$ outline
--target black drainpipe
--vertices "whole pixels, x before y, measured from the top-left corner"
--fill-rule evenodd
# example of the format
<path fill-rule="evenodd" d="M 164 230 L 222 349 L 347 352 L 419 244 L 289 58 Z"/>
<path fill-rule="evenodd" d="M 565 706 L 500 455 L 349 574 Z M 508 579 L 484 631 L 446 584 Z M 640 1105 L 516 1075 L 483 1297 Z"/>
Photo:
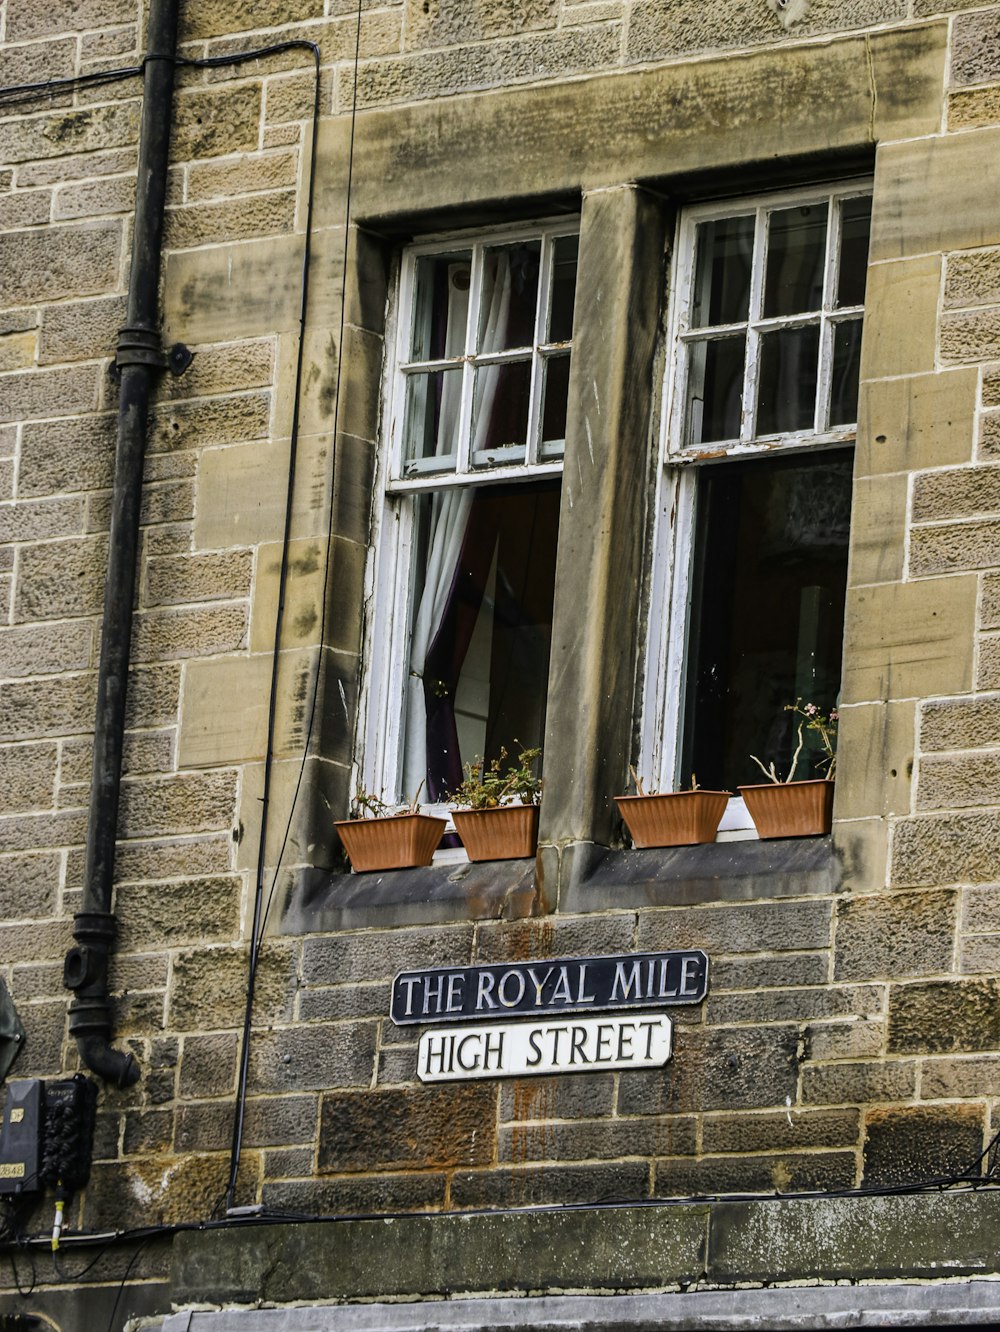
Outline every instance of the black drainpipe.
<path fill-rule="evenodd" d="M 150 6 L 139 147 L 133 246 L 128 291 L 127 324 L 119 333 L 116 363 L 121 379 L 108 563 L 104 600 L 84 885 L 81 909 L 74 917 L 75 944 L 65 959 L 64 984 L 75 993 L 70 1006 L 70 1028 L 86 1066 L 106 1081 L 124 1089 L 140 1080 L 140 1068 L 131 1054 L 112 1048 L 111 1006 L 107 988 L 108 959 L 117 930 L 112 903 L 133 603 L 135 590 L 141 495 L 149 402 L 154 376 L 168 366 L 178 374 L 189 364 L 190 354 L 182 347 L 173 348 L 168 359 L 161 350 L 158 322 L 158 296 L 179 0 L 153 0 Z"/>

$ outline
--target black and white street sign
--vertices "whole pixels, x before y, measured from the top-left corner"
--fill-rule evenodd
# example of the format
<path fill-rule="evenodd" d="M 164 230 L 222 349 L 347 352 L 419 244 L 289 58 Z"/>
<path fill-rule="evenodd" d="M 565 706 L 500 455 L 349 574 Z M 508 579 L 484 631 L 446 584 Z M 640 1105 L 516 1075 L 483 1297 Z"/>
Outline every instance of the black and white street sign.
<path fill-rule="evenodd" d="M 629 1016 L 580 1017 L 554 1021 L 523 1021 L 430 1030 L 422 1034 L 418 1048 L 417 1074 L 421 1081 L 428 1082 L 661 1067 L 671 1055 L 671 1019 L 664 1013 L 644 1012 Z"/>
<path fill-rule="evenodd" d="M 399 974 L 394 981 L 390 1016 L 397 1025 L 462 1021 L 634 1009 L 699 1003 L 706 997 L 708 981 L 708 958 L 702 950 L 692 950 L 544 960 L 528 962 L 419 970 Z"/>

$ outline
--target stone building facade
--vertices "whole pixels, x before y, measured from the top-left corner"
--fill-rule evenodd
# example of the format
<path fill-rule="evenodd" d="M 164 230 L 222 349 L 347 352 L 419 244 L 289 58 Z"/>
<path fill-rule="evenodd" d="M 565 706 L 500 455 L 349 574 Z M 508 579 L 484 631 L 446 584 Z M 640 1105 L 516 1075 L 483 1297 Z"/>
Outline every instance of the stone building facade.
<path fill-rule="evenodd" d="M 125 1089 L 100 1085 L 90 1183 L 71 1198 L 56 1263 L 25 1236 L 48 1238 L 52 1195 L 19 1206 L 0 1312 L 45 1315 L 63 1329 L 201 1306 L 184 1326 L 212 1328 L 211 1310 L 273 1303 L 296 1328 L 294 1305 L 332 1305 L 322 1326 L 449 1326 L 447 1309 L 423 1317 L 417 1302 L 452 1298 L 475 1326 L 590 1319 L 594 1326 L 791 1316 L 785 1285 L 816 1284 L 795 1306 L 802 1327 L 862 1297 L 901 1323 L 945 1309 L 956 1323 L 996 1318 L 985 1277 L 998 1274 L 990 1173 L 1000 1091 L 1000 225 L 992 181 L 1000 143 L 1000 6 L 956 0 L 739 0 L 358 0 L 269 0 L 264 5 L 184 2 L 173 101 L 161 289 L 163 342 L 195 353 L 184 373 L 159 375 L 146 448 L 116 874 L 117 939 L 111 965 L 115 1043 L 134 1052 L 142 1078 Z M 667 768 L 672 628 L 662 552 L 676 515 L 664 477 L 708 465 L 708 447 L 672 457 L 668 418 L 685 216 L 723 200 L 792 209 L 861 189 L 872 195 L 857 422 L 826 443 L 854 444 L 833 833 L 827 838 L 630 851 L 612 801 L 633 764 Z M 5 0 L 0 28 L 0 968 L 26 1037 L 7 1079 L 60 1079 L 80 1068 L 62 977 L 82 890 L 117 416 L 114 361 L 130 269 L 147 7 L 132 0 Z M 386 612 L 394 478 L 387 460 L 399 417 L 400 287 L 412 247 L 446 235 L 451 249 L 572 225 L 579 235 L 543 737 L 544 792 L 537 859 L 350 875 L 333 826 L 360 783 L 376 791 L 384 766 L 380 663 L 400 651 Z M 702 948 L 712 963 L 705 1002 L 674 1011 L 674 1055 L 663 1069 L 426 1085 L 416 1078 L 418 1029 L 390 1021 L 390 985 L 401 970 Z M 378 1305 L 381 1323 L 335 1321 L 355 1302 Z M 252 951 L 256 960 L 251 1023 L 244 1025 Z M 245 1112 L 237 1162 L 232 1149 L 237 1105 Z"/>

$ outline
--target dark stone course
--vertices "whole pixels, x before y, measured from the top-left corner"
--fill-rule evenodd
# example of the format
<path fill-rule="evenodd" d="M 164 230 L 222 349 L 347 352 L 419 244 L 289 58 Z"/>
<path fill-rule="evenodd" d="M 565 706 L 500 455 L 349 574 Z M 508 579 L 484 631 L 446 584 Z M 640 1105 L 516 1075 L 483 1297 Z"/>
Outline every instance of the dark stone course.
<path fill-rule="evenodd" d="M 980 1158 L 984 1145 L 983 1108 L 977 1105 L 951 1105 L 946 1107 L 928 1106 L 892 1107 L 870 1111 L 866 1118 L 866 1133 L 863 1152 L 863 1182 L 867 1185 L 896 1185 L 972 1174 L 978 1177 L 982 1172 Z"/>
<path fill-rule="evenodd" d="M 831 905 L 829 901 L 805 900 L 784 902 L 686 907 L 646 912 L 640 917 L 638 945 L 641 950 L 702 947 L 709 953 L 750 953 L 778 951 L 797 951 L 829 947 L 830 941 Z"/>
<path fill-rule="evenodd" d="M 810 1152 L 744 1156 L 704 1157 L 697 1160 L 661 1160 L 656 1162 L 654 1196 L 685 1198 L 733 1193 L 786 1194 L 851 1188 L 856 1182 L 856 1154 L 852 1151 L 836 1152 Z"/>
<path fill-rule="evenodd" d="M 390 987 L 382 982 L 372 984 L 349 984 L 320 989 L 302 990 L 299 999 L 299 1016 L 302 1021 L 319 1020 L 335 1020 L 349 1018 L 378 1018 L 388 1013 L 390 1004 Z"/>
<path fill-rule="evenodd" d="M 420 929 L 404 929 L 308 938 L 303 945 L 302 976 L 304 985 L 327 985 L 357 981 L 391 980 L 399 971 L 426 967 L 464 965 L 472 958 L 472 928 L 459 926 L 453 929 L 431 932 Z"/>
<path fill-rule="evenodd" d="M 838 904 L 835 980 L 882 979 L 938 973 L 950 969 L 954 945 L 957 905 L 955 892 L 907 892 L 845 899 Z"/>
<path fill-rule="evenodd" d="M 631 913 L 618 915 L 577 917 L 549 916 L 534 920 L 481 924 L 476 929 L 475 959 L 478 964 L 526 961 L 538 958 L 610 955 L 631 952 L 634 946 L 635 916 Z"/>
<path fill-rule="evenodd" d="M 265 1209 L 311 1216 L 321 1216 L 380 1213 L 389 1215 L 415 1211 L 439 1210 L 444 1206 L 446 1193 L 446 1175 L 430 1171 L 404 1174 L 353 1175 L 318 1179 L 314 1177 L 263 1184 L 262 1199 Z"/>
<path fill-rule="evenodd" d="M 693 1029 L 685 1032 L 683 1044 L 679 1043 L 670 1063 L 662 1070 L 621 1073 L 618 1108 L 620 1114 L 662 1114 L 729 1109 L 748 1109 L 778 1105 L 788 1097 L 795 1100 L 799 1035 L 793 1026 L 753 1028 L 726 1028 L 702 1031 Z"/>
<path fill-rule="evenodd" d="M 761 956 L 711 959 L 710 991 L 716 995 L 728 990 L 733 991 L 771 987 L 820 986 L 827 984 L 829 977 L 829 956 L 824 951 L 795 954 L 781 954 L 771 957 Z"/>
<path fill-rule="evenodd" d="M 171 1068 L 157 1069 L 151 1068 L 144 1081 L 144 1089 L 147 1100 L 151 1105 L 162 1105 L 170 1102 L 175 1098 L 176 1071 Z"/>
<path fill-rule="evenodd" d="M 108 1113 L 98 1112 L 95 1122 L 95 1128 L 93 1148 L 93 1160 L 115 1160 L 118 1156 L 118 1147 L 121 1124 L 120 1115 L 116 1112 Z"/>
<path fill-rule="evenodd" d="M 129 1156 L 164 1152 L 169 1148 L 173 1127 L 173 1113 L 165 1110 L 145 1110 L 126 1113 L 123 1141 L 123 1153 Z"/>
<path fill-rule="evenodd" d="M 615 1074 L 588 1074 L 576 1077 L 534 1077 L 504 1080 L 500 1087 L 499 1107 L 501 1122 L 558 1119 L 595 1118 L 609 1116 L 613 1105 L 615 1086 Z"/>
<path fill-rule="evenodd" d="M 790 1111 L 705 1116 L 702 1126 L 702 1151 L 713 1154 L 777 1150 L 793 1148 L 840 1147 L 857 1144 L 860 1130 L 860 1113 L 857 1109 L 826 1111 L 804 1111 L 797 1108 Z"/>
<path fill-rule="evenodd" d="M 189 1098 L 225 1095 L 234 1089 L 236 1072 L 237 1040 L 235 1033 L 217 1033 L 219 1034 L 186 1036 L 184 1040 L 184 1054 L 180 1074 L 180 1095 Z"/>
<path fill-rule="evenodd" d="M 510 1166 L 481 1171 L 459 1171 L 452 1178 L 450 1190 L 452 1205 L 458 1208 L 517 1208 L 541 1205 L 622 1203 L 637 1202 L 649 1197 L 649 1163 L 637 1161 L 609 1163 L 542 1166 Z M 618 1285 L 618 1268 L 612 1266 L 606 1270 L 616 1272 L 614 1284 Z"/>
<path fill-rule="evenodd" d="M 377 1082 L 381 1086 L 416 1083 L 417 1049 L 415 1045 L 400 1045 L 380 1052 Z"/>
<path fill-rule="evenodd" d="M 671 1116 L 643 1119 L 626 1119 L 561 1123 L 542 1122 L 516 1123 L 505 1126 L 499 1131 L 498 1160 L 515 1164 L 615 1159 L 614 1158 L 693 1155 L 696 1149 L 696 1129 L 694 1117 Z"/>
<path fill-rule="evenodd" d="M 327 1089 L 338 1086 L 368 1086 L 371 1079 L 375 1050 L 375 1023 L 343 1022 L 332 1024 L 317 1024 L 266 1031 L 256 1036 L 251 1053 L 251 1085 L 261 1093 Z"/>
<path fill-rule="evenodd" d="M 311 1147 L 300 1147 L 277 1148 L 263 1153 L 265 1179 L 284 1179 L 295 1178 L 300 1179 L 311 1176 L 314 1170 L 315 1150 Z"/>
<path fill-rule="evenodd" d="M 408 1090 L 383 1089 L 353 1093 L 333 1093 L 322 1098 L 319 1138 L 318 1169 L 323 1173 L 365 1172 L 379 1170 L 426 1169 L 487 1164 L 492 1157 L 496 1106 L 496 1085 L 488 1082 Z"/>
<path fill-rule="evenodd" d="M 889 1053 L 932 1053 L 991 1050 L 1000 1045 L 1000 981 L 993 979 L 932 982 L 891 986 L 889 1000 L 888 1047 Z"/>

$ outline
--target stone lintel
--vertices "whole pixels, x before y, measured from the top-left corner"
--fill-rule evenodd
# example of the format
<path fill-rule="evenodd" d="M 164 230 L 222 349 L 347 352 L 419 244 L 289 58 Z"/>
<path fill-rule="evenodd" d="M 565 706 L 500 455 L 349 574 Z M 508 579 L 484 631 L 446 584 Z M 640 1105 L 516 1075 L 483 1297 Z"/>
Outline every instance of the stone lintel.
<path fill-rule="evenodd" d="M 496 90 L 362 112 L 357 119 L 352 213 L 356 219 L 385 221 L 448 209 L 476 209 L 494 203 L 509 217 L 509 200 L 560 200 L 628 180 L 655 180 L 761 162 L 776 165 L 796 156 L 824 156 L 938 131 L 947 33 L 944 22 L 800 46 L 605 74 L 553 84 Z M 339 216 L 349 140 L 349 118 L 343 116 L 323 123 L 318 166 L 318 215 Z"/>

